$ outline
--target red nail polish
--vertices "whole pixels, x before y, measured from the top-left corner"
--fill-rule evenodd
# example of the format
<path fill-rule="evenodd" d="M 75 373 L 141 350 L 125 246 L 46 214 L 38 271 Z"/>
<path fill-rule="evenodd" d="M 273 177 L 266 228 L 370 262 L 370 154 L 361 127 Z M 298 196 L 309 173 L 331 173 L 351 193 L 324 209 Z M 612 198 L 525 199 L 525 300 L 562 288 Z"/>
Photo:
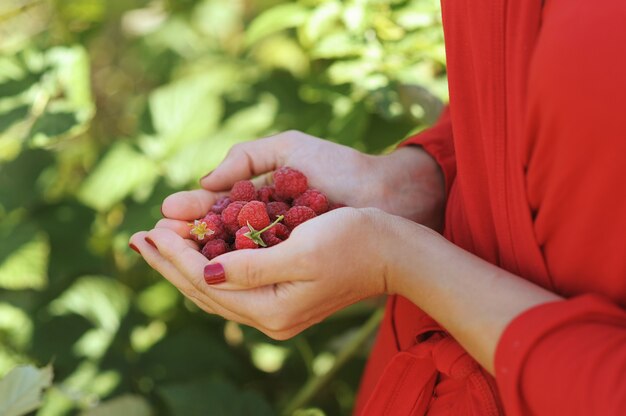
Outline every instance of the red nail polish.
<path fill-rule="evenodd" d="M 204 271 L 204 277 L 205 281 L 208 285 L 212 285 L 222 283 L 226 281 L 224 267 L 219 263 L 212 263 L 214 264 L 209 264 L 205 266 Z"/>
<path fill-rule="evenodd" d="M 136 252 L 140 254 L 140 251 L 139 250 L 134 244 L 130 243 L 129 242 L 129 247 Z"/>
<path fill-rule="evenodd" d="M 148 237 L 144 237 L 145 241 L 156 249 L 158 249 L 158 248 L 154 242 Z"/>

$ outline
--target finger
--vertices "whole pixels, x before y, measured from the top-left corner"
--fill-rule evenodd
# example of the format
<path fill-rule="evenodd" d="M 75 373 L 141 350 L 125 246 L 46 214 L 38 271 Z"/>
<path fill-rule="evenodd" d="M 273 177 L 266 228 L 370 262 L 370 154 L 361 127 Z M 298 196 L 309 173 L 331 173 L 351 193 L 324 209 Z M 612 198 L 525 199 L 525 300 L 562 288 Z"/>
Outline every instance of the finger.
<path fill-rule="evenodd" d="M 132 236 L 130 241 L 140 252 L 142 256 L 150 266 L 158 272 L 178 289 L 182 294 L 188 298 L 201 309 L 208 313 L 220 315 L 227 319 L 251 326 L 255 325 L 253 321 L 247 317 L 242 316 L 224 307 L 214 300 L 206 296 L 195 288 L 191 283 L 174 265 L 161 255 L 159 251 L 144 239 L 148 236 L 148 232 L 142 231 Z"/>
<path fill-rule="evenodd" d="M 151 267 L 160 273 L 187 296 L 191 297 L 196 290 L 193 286 L 173 265 L 169 264 L 160 253 L 157 248 L 150 243 L 146 239 L 148 236 L 148 232 L 142 231 L 133 235 L 130 240 L 130 243 L 134 245 L 139 251 L 141 255 Z"/>
<path fill-rule="evenodd" d="M 169 229 L 162 228 L 152 230 L 145 234 L 145 240 L 152 242 L 157 247 L 150 247 L 143 255 L 147 262 L 182 291 L 187 297 L 206 303 L 221 315 L 227 318 L 238 322 L 257 327 L 255 316 L 255 305 L 267 304 L 268 293 L 262 293 L 268 291 L 273 292 L 270 287 L 237 296 L 226 295 L 220 296 L 213 296 L 217 291 L 210 288 L 205 281 L 203 271 L 208 261 L 204 256 L 184 244 L 184 240 Z M 257 299 L 260 295 L 264 295 L 262 299 Z M 243 298 L 246 302 L 242 303 Z"/>
<path fill-rule="evenodd" d="M 169 229 L 173 231 L 182 238 L 189 239 L 190 237 L 190 222 L 188 221 L 175 220 L 167 218 L 159 220 L 156 224 L 154 228 L 164 228 Z"/>
<path fill-rule="evenodd" d="M 212 191 L 225 191 L 231 188 L 234 183 L 240 180 L 249 179 L 274 170 L 278 167 L 284 164 L 285 155 L 289 152 L 291 132 L 286 132 L 270 137 L 249 142 L 241 143 L 233 146 L 226 157 L 216 169 L 200 181 L 201 186 L 206 189 Z"/>
<path fill-rule="evenodd" d="M 243 290 L 264 287 L 286 282 L 305 280 L 308 260 L 304 259 L 299 248 L 290 246 L 285 242 L 279 245 L 269 248 L 249 250 L 239 250 L 223 254 L 218 259 L 223 271 L 225 281 L 217 283 L 213 286 L 220 290 Z M 216 264 L 213 270 L 219 273 L 219 269 Z"/>
<path fill-rule="evenodd" d="M 205 216 L 209 211 L 221 194 L 211 192 L 201 189 L 198 190 L 184 191 L 173 194 L 164 199 L 162 206 L 162 213 L 167 218 L 178 220 L 191 221 Z"/>

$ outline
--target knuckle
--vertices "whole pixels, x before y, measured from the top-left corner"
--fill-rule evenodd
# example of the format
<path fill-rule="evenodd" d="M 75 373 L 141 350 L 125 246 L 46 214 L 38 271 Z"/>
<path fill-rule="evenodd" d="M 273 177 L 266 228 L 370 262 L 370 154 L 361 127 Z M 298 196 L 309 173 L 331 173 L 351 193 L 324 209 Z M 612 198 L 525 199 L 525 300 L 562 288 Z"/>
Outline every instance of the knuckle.
<path fill-rule="evenodd" d="M 243 269 L 243 284 L 247 287 L 254 288 L 260 286 L 262 282 L 262 271 L 258 267 L 254 267 L 254 265 L 249 262 L 245 262 Z"/>
<path fill-rule="evenodd" d="M 230 148 L 227 154 L 227 157 L 235 157 L 243 152 L 245 143 L 236 143 Z"/>

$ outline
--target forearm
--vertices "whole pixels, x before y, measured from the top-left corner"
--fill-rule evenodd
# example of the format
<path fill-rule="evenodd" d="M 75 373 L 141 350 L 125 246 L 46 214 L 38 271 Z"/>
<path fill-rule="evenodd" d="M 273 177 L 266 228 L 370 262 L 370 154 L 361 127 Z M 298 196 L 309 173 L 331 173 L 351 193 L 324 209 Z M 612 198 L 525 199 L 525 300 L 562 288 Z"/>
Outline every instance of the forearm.
<path fill-rule="evenodd" d="M 395 245 L 393 253 L 388 254 L 394 261 L 387 271 L 387 285 L 390 292 L 404 296 L 421 308 L 448 330 L 483 367 L 493 373 L 496 346 L 504 330 L 515 317 L 532 307 L 543 303 L 561 300 L 558 296 L 489 263 L 455 246 L 431 230 L 402 221 L 396 221 L 392 227 L 398 241 L 403 241 L 402 246 Z"/>

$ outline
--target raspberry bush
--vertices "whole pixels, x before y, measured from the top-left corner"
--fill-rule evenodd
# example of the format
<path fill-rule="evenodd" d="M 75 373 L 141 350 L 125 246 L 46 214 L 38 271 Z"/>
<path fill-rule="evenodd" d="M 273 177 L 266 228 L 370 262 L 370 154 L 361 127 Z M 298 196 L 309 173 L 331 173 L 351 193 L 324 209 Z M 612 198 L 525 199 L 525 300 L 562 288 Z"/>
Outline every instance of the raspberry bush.
<path fill-rule="evenodd" d="M 251 329 L 206 315 L 148 267 L 125 243 L 134 231 L 151 228 L 161 217 L 159 207 L 166 195 L 197 186 L 197 179 L 215 167 L 234 144 L 294 128 L 371 153 L 384 151 L 415 129 L 422 129 L 432 122 L 446 97 L 443 40 L 439 18 L 439 0 L 249 0 L 195 0 L 69 1 L 1 0 L 0 5 L 0 357 L 0 379 L 18 364 L 52 365 L 52 387 L 42 392 L 41 415 L 63 416 L 77 414 L 187 415 L 213 414 L 218 407 L 224 416 L 289 414 L 310 415 L 349 415 L 367 353 L 366 343 L 357 348 L 352 343 L 376 329 L 365 324 L 378 304 L 358 304 L 287 342 L 276 342 Z M 237 203 L 225 197 L 211 209 L 222 221 L 222 230 L 210 214 L 200 219 L 194 234 L 207 258 L 218 256 L 236 244 L 240 212 L 250 199 L 265 203 L 270 226 L 241 232 L 244 243 L 262 247 L 244 234 L 259 235 L 268 248 L 288 239 L 291 226 L 312 215 L 325 215 L 323 197 L 289 194 L 280 197 L 272 187 L 258 189 L 252 198 L 249 185 Z M 341 205 L 328 201 L 329 210 Z"/>

